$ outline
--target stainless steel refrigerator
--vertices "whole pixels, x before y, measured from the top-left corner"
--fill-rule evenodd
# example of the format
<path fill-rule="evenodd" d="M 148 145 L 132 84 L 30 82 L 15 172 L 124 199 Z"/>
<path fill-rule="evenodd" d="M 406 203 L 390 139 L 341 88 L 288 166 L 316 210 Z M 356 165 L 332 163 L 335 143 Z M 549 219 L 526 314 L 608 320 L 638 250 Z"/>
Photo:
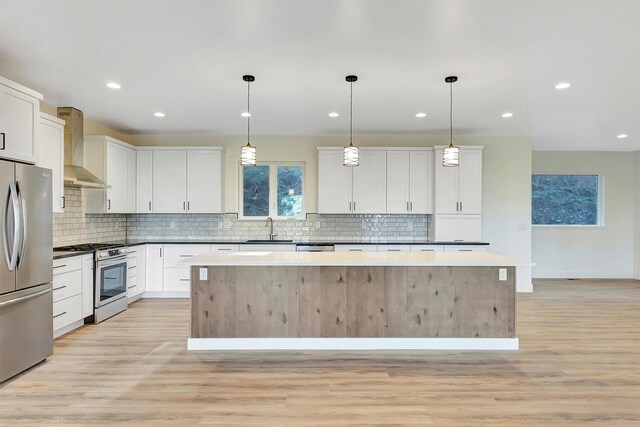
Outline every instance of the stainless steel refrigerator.
<path fill-rule="evenodd" d="M 51 200 L 52 184 L 50 170 L 10 161 L 0 160 L 1 233 L 0 242 L 0 383 L 44 360 L 53 353 L 52 287 L 52 204 Z"/>

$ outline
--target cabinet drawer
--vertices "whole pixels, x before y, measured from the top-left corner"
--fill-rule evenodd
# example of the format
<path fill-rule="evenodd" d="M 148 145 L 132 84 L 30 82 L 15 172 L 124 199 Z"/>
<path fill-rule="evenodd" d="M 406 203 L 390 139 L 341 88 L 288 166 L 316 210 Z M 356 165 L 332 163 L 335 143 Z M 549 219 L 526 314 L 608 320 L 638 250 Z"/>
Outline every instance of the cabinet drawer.
<path fill-rule="evenodd" d="M 132 277 L 128 277 L 127 282 L 127 294 L 129 298 L 138 294 L 137 277 L 135 276 Z"/>
<path fill-rule="evenodd" d="M 129 256 L 125 259 L 127 259 L 128 266 L 129 268 L 133 267 L 133 268 L 137 267 L 138 263 L 138 257 L 136 256 Z"/>
<path fill-rule="evenodd" d="M 82 270 L 77 270 L 60 274 L 56 274 L 53 278 L 53 301 L 56 302 L 82 293 Z"/>
<path fill-rule="evenodd" d="M 377 247 L 377 251 L 380 252 L 409 252 L 412 246 L 408 245 L 378 245 Z"/>
<path fill-rule="evenodd" d="M 239 250 L 239 245 L 219 245 L 215 244 L 217 245 L 211 245 L 210 247 L 210 251 L 213 252 L 223 252 L 221 253 L 230 252 L 238 252 Z"/>
<path fill-rule="evenodd" d="M 198 244 L 200 245 L 164 245 L 164 267 L 175 268 L 173 267 L 181 268 L 185 266 L 180 262 L 197 255 L 210 252 L 210 245 Z"/>
<path fill-rule="evenodd" d="M 83 318 L 82 313 L 82 299 L 81 295 L 76 295 L 53 303 L 53 329 L 54 331 L 66 326 Z"/>
<path fill-rule="evenodd" d="M 129 278 L 138 276 L 137 275 L 137 267 L 136 265 L 132 265 L 128 263 L 127 270 L 127 277 Z"/>
<path fill-rule="evenodd" d="M 163 291 L 190 291 L 190 267 L 184 268 L 174 268 L 164 269 Z"/>
<path fill-rule="evenodd" d="M 445 245 L 444 248 L 445 252 L 487 252 L 487 245 Z"/>
<path fill-rule="evenodd" d="M 411 245 L 411 251 L 414 252 L 443 252 L 445 248 L 441 245 Z"/>
<path fill-rule="evenodd" d="M 54 276 L 63 273 L 76 270 L 80 270 L 82 267 L 82 263 L 81 256 L 76 256 L 72 257 L 55 260 L 53 260 L 53 272 Z"/>
<path fill-rule="evenodd" d="M 335 252 L 377 252 L 378 248 L 377 245 L 341 245 L 335 244 Z"/>

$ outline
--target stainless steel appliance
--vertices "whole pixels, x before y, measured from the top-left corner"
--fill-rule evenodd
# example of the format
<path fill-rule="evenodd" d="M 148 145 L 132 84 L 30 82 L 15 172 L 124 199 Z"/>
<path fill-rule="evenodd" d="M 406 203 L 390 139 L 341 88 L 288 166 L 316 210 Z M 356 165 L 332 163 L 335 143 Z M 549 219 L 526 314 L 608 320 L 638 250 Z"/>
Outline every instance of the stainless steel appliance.
<path fill-rule="evenodd" d="M 0 382 L 13 376 L 44 360 L 53 353 L 52 274 L 52 222 L 51 203 L 52 183 L 50 170 L 0 159 L 1 232 L 0 245 Z"/>
<path fill-rule="evenodd" d="M 55 248 L 56 251 L 94 251 L 94 322 L 98 323 L 127 309 L 128 305 L 127 290 L 127 257 L 128 251 L 124 244 L 112 243 L 88 243 Z"/>
<path fill-rule="evenodd" d="M 297 245 L 296 250 L 298 252 L 334 252 L 335 248 L 334 249 L 334 245 Z"/>

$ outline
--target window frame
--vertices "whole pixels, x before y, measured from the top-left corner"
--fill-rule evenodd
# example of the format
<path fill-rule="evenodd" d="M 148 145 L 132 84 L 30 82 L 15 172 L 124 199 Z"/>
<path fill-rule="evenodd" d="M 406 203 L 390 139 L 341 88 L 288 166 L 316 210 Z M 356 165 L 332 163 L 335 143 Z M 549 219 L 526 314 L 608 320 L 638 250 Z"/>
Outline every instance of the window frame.
<path fill-rule="evenodd" d="M 603 174 L 594 172 L 590 173 L 586 172 L 575 173 L 559 172 L 531 172 L 531 179 L 533 181 L 533 175 L 555 175 L 578 176 L 597 176 L 598 184 L 597 220 L 597 224 L 537 224 L 533 223 L 533 189 L 531 192 L 531 226 L 537 228 L 570 228 L 574 229 L 605 228 L 605 187 L 604 183 L 605 179 Z"/>
<path fill-rule="evenodd" d="M 257 162 L 255 166 L 269 166 L 269 216 L 244 216 L 244 178 L 243 169 L 250 166 L 242 166 L 238 163 L 239 170 L 238 215 L 238 220 L 247 220 L 264 221 L 271 217 L 274 220 L 294 220 L 306 219 L 306 162 L 302 161 L 297 162 L 291 161 L 287 162 L 266 161 L 262 162 Z M 300 216 L 277 216 L 277 171 L 279 166 L 297 166 L 302 168 L 302 209 Z"/>

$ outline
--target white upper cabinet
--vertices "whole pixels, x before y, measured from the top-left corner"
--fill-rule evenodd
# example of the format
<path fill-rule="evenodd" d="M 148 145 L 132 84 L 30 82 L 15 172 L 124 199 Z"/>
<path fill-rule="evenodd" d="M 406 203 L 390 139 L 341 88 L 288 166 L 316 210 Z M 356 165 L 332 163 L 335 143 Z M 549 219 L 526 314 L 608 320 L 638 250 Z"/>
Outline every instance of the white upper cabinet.
<path fill-rule="evenodd" d="M 138 151 L 136 158 L 136 212 L 141 213 L 151 213 L 153 205 L 153 151 Z"/>
<path fill-rule="evenodd" d="M 64 120 L 55 117 L 41 112 L 39 121 L 38 144 L 39 153 L 37 166 L 52 170 L 52 211 L 56 213 L 60 213 L 64 211 L 64 182 L 63 171 L 64 165 Z"/>
<path fill-rule="evenodd" d="M 460 165 L 456 167 L 442 167 L 442 147 L 436 147 L 434 161 L 435 210 L 436 214 L 482 214 L 482 147 L 465 147 L 460 149 Z"/>
<path fill-rule="evenodd" d="M 360 166 L 352 168 L 353 172 L 353 213 L 373 214 L 378 213 L 386 213 L 386 151 L 370 151 L 360 150 Z"/>
<path fill-rule="evenodd" d="M 353 178 L 352 172 L 353 168 L 343 166 L 342 150 L 328 150 L 319 152 L 318 183 L 318 212 L 332 214 L 351 213 L 353 202 L 352 184 Z"/>
<path fill-rule="evenodd" d="M 86 213 L 135 213 L 136 172 L 135 149 L 130 145 L 107 136 L 86 136 L 85 141 L 85 167 L 109 186 L 106 190 L 89 188 L 86 189 Z"/>
<path fill-rule="evenodd" d="M 389 150 L 387 154 L 387 213 L 400 214 L 425 214 L 432 213 L 433 187 L 433 152 L 429 150 Z"/>
<path fill-rule="evenodd" d="M 39 100 L 42 100 L 42 95 L 25 87 L 4 78 L 0 76 L 0 158 L 20 161 L 35 164 L 39 153 L 37 147 L 40 116 Z"/>
<path fill-rule="evenodd" d="M 187 153 L 187 211 L 191 213 L 218 213 L 222 212 L 222 151 L 200 150 L 189 150 Z"/>
<path fill-rule="evenodd" d="M 156 150 L 153 155 L 153 212 L 160 213 L 186 213 L 187 191 L 187 154 L 185 150 Z"/>

